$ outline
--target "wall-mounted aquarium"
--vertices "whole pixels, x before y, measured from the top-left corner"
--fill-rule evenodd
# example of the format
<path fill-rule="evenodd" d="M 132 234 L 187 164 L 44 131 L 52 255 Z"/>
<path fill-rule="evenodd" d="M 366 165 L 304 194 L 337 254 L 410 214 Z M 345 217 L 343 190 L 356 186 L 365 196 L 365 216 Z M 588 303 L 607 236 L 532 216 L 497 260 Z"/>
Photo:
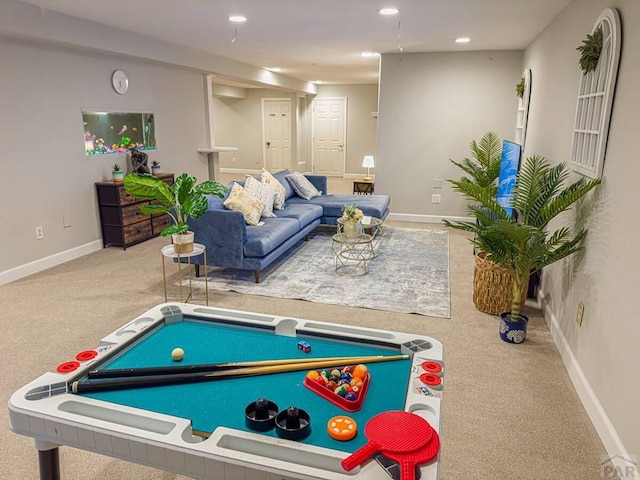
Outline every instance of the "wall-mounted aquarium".
<path fill-rule="evenodd" d="M 82 113 L 85 133 L 85 151 L 88 156 L 127 152 L 134 148 L 138 150 L 156 150 L 156 144 L 154 114 L 150 112 L 139 113 L 102 111 L 83 109 Z"/>

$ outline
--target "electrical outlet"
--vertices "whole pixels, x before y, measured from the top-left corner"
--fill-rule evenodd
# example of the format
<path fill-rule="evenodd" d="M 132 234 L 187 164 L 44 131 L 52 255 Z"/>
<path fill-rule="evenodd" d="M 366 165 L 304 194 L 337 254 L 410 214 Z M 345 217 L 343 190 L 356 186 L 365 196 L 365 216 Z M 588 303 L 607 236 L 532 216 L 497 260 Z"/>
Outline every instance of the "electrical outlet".
<path fill-rule="evenodd" d="M 42 239 L 44 238 L 44 234 L 43 227 L 41 226 L 37 226 L 36 229 L 36 239 Z"/>
<path fill-rule="evenodd" d="M 434 179 L 433 182 L 433 188 L 437 189 L 441 189 L 443 188 L 444 180 L 442 179 Z"/>
<path fill-rule="evenodd" d="M 584 311 L 584 305 L 581 301 L 580 303 L 579 301 L 577 309 L 576 322 L 577 323 L 579 327 L 581 327 L 583 319 Z"/>
<path fill-rule="evenodd" d="M 441 194 L 432 194 L 432 203 L 435 204 L 440 204 L 441 202 Z"/>
<path fill-rule="evenodd" d="M 232 163 L 236 163 L 236 157 L 232 157 Z"/>

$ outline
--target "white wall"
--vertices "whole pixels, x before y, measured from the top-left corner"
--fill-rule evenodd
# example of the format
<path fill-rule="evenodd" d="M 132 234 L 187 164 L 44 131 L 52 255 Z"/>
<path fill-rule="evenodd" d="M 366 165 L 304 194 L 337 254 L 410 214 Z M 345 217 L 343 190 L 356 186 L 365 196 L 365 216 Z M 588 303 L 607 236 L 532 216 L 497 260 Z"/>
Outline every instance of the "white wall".
<path fill-rule="evenodd" d="M 640 24 L 640 3 L 636 0 L 574 0 L 540 35 L 525 52 L 524 66 L 532 69 L 532 93 L 525 155 L 537 153 L 545 156 L 555 163 L 569 160 L 577 92 L 580 76 L 577 47 L 591 30 L 602 9 L 615 5 L 620 13 L 622 26 L 622 50 L 603 174 L 604 186 L 595 208 L 590 212 L 586 226 L 590 229 L 585 254 L 546 268 L 543 275 L 546 315 L 556 335 L 571 376 L 607 448 L 612 455 L 629 453 L 637 456 L 640 452 L 640 386 L 638 380 L 640 325 L 634 301 L 640 288 L 640 256 L 634 248 L 640 229 L 634 213 L 637 201 L 639 167 L 637 145 L 640 104 L 637 79 L 640 74 L 640 31 L 634 27 Z M 585 305 L 583 325 L 578 327 L 575 320 L 579 300 Z"/>
<path fill-rule="evenodd" d="M 94 183 L 110 176 L 111 166 L 115 162 L 126 163 L 125 154 L 87 157 L 84 151 L 84 134 L 81 110 L 85 107 L 114 110 L 155 112 L 158 150 L 149 152 L 150 160 L 159 160 L 165 172 L 189 172 L 202 179 L 207 178 L 206 157 L 197 153 L 196 149 L 206 145 L 203 76 L 198 73 L 155 64 L 4 39 L 0 44 L 0 62 L 3 72 L 0 78 L 0 140 L 4 182 L 0 194 L 0 222 L 9 227 L 12 237 L 9 244 L 0 249 L 0 272 L 52 255 L 92 243 L 99 248 L 100 231 Z M 110 81 L 111 72 L 121 68 L 129 75 L 130 89 L 124 96 L 113 92 Z M 64 213 L 72 214 L 72 226 L 64 229 L 62 219 Z M 39 225 L 44 227 L 45 239 L 36 240 L 34 228 Z"/>
<path fill-rule="evenodd" d="M 469 156 L 469 143 L 491 129 L 504 139 L 514 138 L 517 101 L 515 86 L 522 76 L 522 51 L 501 52 L 480 52 L 382 55 L 381 68 L 376 175 L 376 193 L 390 194 L 392 198 L 391 210 L 394 215 L 403 214 L 410 216 L 465 216 L 465 202 L 461 195 L 451 191 L 447 184 L 441 189 L 432 189 L 434 179 L 460 178 L 460 172 L 448 159 L 458 160 Z M 438 205 L 430 203 L 432 193 L 442 193 L 442 203 Z"/>

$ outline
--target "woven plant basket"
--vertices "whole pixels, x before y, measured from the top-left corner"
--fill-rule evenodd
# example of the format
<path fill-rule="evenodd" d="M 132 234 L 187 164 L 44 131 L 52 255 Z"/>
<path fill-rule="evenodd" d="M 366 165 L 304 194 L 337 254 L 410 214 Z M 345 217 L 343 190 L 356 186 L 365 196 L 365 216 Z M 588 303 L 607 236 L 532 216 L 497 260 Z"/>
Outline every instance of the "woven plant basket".
<path fill-rule="evenodd" d="M 488 259 L 486 252 L 478 252 L 475 257 L 475 263 L 473 285 L 473 302 L 477 309 L 483 312 L 495 315 L 511 311 L 512 301 L 513 276 L 510 270 Z M 528 284 L 523 287 L 521 305 L 524 305 Z"/>

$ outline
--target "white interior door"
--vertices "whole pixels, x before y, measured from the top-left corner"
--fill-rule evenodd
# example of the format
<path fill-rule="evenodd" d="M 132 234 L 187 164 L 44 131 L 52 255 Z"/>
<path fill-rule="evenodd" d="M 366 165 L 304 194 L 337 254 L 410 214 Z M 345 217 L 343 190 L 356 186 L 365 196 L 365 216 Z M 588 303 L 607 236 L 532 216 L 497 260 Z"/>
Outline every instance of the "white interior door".
<path fill-rule="evenodd" d="M 290 168 L 291 164 L 291 103 L 289 99 L 263 99 L 263 115 L 264 159 L 265 169 L 272 171 L 277 171 Z"/>
<path fill-rule="evenodd" d="M 344 176 L 346 153 L 346 98 L 314 99 L 313 106 L 313 122 L 312 126 L 313 132 L 313 171 L 317 174 L 340 177 Z"/>

